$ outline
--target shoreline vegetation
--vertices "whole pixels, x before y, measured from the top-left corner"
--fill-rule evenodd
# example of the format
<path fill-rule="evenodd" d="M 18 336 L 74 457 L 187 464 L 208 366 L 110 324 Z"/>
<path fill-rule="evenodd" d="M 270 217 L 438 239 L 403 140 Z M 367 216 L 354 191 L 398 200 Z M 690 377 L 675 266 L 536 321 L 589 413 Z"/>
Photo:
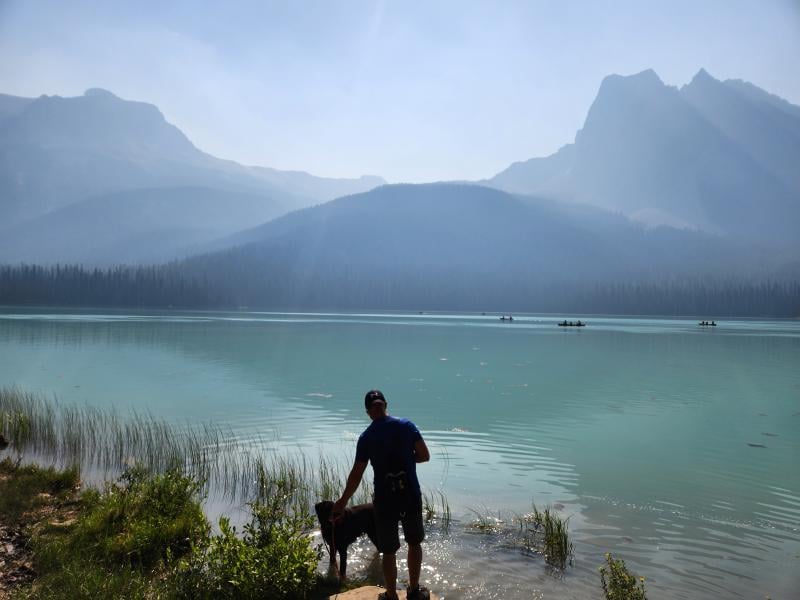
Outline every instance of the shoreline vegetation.
<path fill-rule="evenodd" d="M 265 458 L 221 427 L 209 424 L 180 428 L 149 415 L 134 414 L 125 420 L 114 413 L 86 406 L 71 406 L 14 388 L 0 389 L 0 598 L 222 598 L 321 599 L 341 590 L 338 581 L 318 570 L 324 549 L 314 536 L 313 502 L 338 496 L 348 466 L 321 456 L 318 460 L 277 454 Z M 465 525 L 467 532 L 508 535 L 522 553 L 543 559 L 550 572 L 561 575 L 572 563 L 574 553 L 566 522 L 548 507 L 541 511 L 533 505 L 533 511 L 506 521 L 481 513 Z M 645 599 L 643 584 L 627 572 L 622 562 L 607 558 L 611 576 L 601 570 L 607 600 Z M 213 494 L 231 503 L 244 503 L 249 509 L 249 519 L 239 531 L 226 516 L 220 517 L 216 533 L 208 521 L 202 505 Z M 449 532 L 453 516 L 445 494 L 441 490 L 424 492 L 424 514 L 430 526 Z M 363 484 L 353 502 L 366 502 L 372 497 L 369 484 Z M 352 580 L 347 587 L 377 582 Z"/>

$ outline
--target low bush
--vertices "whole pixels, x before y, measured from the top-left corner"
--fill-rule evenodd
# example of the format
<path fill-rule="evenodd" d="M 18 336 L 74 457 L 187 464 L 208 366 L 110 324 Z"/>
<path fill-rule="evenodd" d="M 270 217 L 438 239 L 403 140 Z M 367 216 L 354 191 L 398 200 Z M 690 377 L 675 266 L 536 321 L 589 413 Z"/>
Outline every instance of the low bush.
<path fill-rule="evenodd" d="M 149 568 L 171 556 L 179 556 L 189 551 L 193 543 L 204 538 L 210 530 L 198 497 L 200 484 L 176 471 L 153 475 L 140 468 L 133 468 L 126 471 L 121 478 L 121 483 L 107 485 L 103 492 L 89 491 L 83 496 L 87 508 L 71 536 L 70 544 L 75 551 L 112 564 Z"/>
<path fill-rule="evenodd" d="M 628 571 L 623 560 L 619 559 L 614 559 L 611 553 L 605 553 L 606 566 L 600 568 L 601 583 L 605 596 L 606 600 L 646 600 L 646 595 L 644 585 L 644 577 L 638 578 L 633 574 Z"/>
<path fill-rule="evenodd" d="M 171 557 L 184 555 L 196 544 L 207 538 L 209 527 L 201 508 L 197 482 L 177 472 L 153 475 L 142 469 L 135 468 L 125 472 L 119 482 L 107 485 L 103 491 L 87 490 L 80 499 L 80 511 L 70 524 L 43 523 L 33 540 L 37 581 L 22 597 L 42 599 L 68 598 L 72 599 L 115 598 L 135 599 L 156 597 L 161 586 L 160 576 Z"/>
<path fill-rule="evenodd" d="M 226 517 L 220 520 L 220 535 L 211 537 L 207 544 L 195 546 L 189 556 L 181 560 L 167 582 L 170 595 L 182 598 L 238 598 L 245 599 L 266 598 L 282 600 L 307 598 L 317 583 L 316 567 L 321 557 L 320 547 L 313 548 L 308 533 L 314 522 L 305 508 L 291 505 L 292 492 L 279 482 L 269 495 L 257 502 L 250 504 L 252 517 L 240 538 Z"/>

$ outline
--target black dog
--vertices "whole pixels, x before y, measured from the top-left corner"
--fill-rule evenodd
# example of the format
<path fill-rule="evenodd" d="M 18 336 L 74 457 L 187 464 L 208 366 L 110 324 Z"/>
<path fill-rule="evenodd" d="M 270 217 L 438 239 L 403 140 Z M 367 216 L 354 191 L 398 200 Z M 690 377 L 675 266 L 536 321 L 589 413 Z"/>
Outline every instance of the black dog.
<path fill-rule="evenodd" d="M 335 553 L 339 553 L 340 561 L 339 574 L 341 581 L 346 578 L 347 547 L 365 532 L 372 542 L 377 545 L 376 538 L 375 511 L 372 503 L 361 504 L 346 508 L 342 517 L 335 524 L 330 521 L 333 505 L 333 501 L 321 501 L 314 506 L 320 525 L 323 539 L 327 544 L 330 551 L 331 564 L 335 564 Z"/>

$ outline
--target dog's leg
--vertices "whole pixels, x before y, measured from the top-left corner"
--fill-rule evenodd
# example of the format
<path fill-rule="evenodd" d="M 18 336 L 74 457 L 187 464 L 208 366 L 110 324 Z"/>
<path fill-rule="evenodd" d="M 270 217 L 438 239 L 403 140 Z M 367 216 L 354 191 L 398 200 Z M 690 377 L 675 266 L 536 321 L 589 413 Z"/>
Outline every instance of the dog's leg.
<path fill-rule="evenodd" d="M 343 583 L 346 579 L 347 553 L 346 548 L 345 547 L 345 549 L 339 549 L 340 564 L 339 571 L 340 579 Z"/>

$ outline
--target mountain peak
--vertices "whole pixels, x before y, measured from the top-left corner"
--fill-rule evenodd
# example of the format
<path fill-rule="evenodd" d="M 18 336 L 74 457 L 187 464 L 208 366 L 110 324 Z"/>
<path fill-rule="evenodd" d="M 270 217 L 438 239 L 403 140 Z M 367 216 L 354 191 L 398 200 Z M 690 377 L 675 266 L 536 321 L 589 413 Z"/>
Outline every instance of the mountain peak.
<path fill-rule="evenodd" d="M 86 90 L 83 95 L 85 97 L 97 97 L 108 98 L 119 99 L 116 95 L 109 91 L 102 88 L 94 87 Z"/>
<path fill-rule="evenodd" d="M 609 102 L 613 104 L 624 98 L 658 95 L 668 88 L 651 68 L 641 72 L 630 75 L 613 74 L 607 76 L 603 79 L 594 104 Z"/>
<path fill-rule="evenodd" d="M 703 67 L 695 75 L 687 86 L 693 86 L 714 84 L 718 84 L 721 82 L 715 78 L 708 73 Z"/>
<path fill-rule="evenodd" d="M 654 100 L 668 96 L 671 89 L 666 86 L 652 68 L 632 75 L 613 74 L 604 78 L 594 102 L 590 108 L 583 130 L 579 132 L 581 136 L 598 124 L 607 124 L 611 121 L 627 120 L 626 110 L 638 110 L 641 106 L 651 104 Z"/>
<path fill-rule="evenodd" d="M 653 69 L 647 69 L 638 73 L 628 76 L 627 75 L 627 79 L 638 81 L 646 81 L 652 83 L 657 83 L 663 85 L 663 83 L 660 78 L 657 74 Z"/>
<path fill-rule="evenodd" d="M 621 86 L 628 87 L 634 86 L 639 88 L 654 87 L 664 87 L 664 84 L 655 71 L 651 69 L 647 69 L 638 73 L 630 75 L 625 75 L 613 74 L 606 76 L 601 84 L 601 88 L 612 86 L 617 87 Z"/>

